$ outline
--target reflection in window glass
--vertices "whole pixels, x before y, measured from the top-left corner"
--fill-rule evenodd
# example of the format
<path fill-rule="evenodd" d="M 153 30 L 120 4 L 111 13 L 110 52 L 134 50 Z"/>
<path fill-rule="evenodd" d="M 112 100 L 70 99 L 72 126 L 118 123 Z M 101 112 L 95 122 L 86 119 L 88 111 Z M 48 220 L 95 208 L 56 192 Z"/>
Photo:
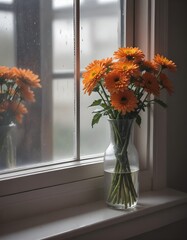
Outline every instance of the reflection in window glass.
<path fill-rule="evenodd" d="M 14 63 L 15 58 L 14 53 L 14 22 L 13 13 L 9 12 L 0 11 L 0 52 L 0 65 L 3 65 L 12 66 L 16 63 Z"/>
<path fill-rule="evenodd" d="M 118 6 L 118 0 L 114 0 L 112 5 L 111 3 L 107 9 L 103 4 L 97 3 L 91 0 L 87 0 L 85 5 L 81 5 L 81 69 L 84 69 L 92 60 L 97 59 L 101 59 L 112 56 L 113 52 L 117 49 L 118 45 L 118 35 L 117 31 L 118 27 L 118 15 L 119 11 Z M 93 154 L 103 153 L 108 143 L 108 127 L 106 119 L 102 118 L 97 126 L 96 124 L 92 130 L 91 126 L 91 120 L 93 116 L 92 114 L 93 108 L 87 108 L 99 96 L 92 94 L 90 96 L 84 95 L 83 90 L 81 93 L 81 146 L 81 156 Z M 81 89 L 82 91 L 82 84 Z"/>

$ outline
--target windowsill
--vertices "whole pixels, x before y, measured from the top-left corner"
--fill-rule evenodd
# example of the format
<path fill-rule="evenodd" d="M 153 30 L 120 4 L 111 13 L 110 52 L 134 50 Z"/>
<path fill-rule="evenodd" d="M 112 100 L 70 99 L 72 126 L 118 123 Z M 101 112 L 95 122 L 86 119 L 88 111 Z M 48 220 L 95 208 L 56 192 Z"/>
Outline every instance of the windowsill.
<path fill-rule="evenodd" d="M 187 217 L 187 194 L 170 189 L 164 189 L 164 190 L 145 192 L 141 194 L 138 205 L 135 209 L 127 211 L 120 211 L 111 209 L 106 206 L 103 201 L 99 201 L 92 203 L 65 209 L 57 212 L 53 212 L 40 216 L 9 223 L 1 224 L 0 231 L 1 240 L 6 239 L 10 240 L 25 239 L 60 239 L 90 239 L 88 240 L 97 239 L 101 239 L 107 236 L 107 240 L 114 239 L 126 239 L 140 234 L 144 232 L 150 231 L 183 219 Z"/>

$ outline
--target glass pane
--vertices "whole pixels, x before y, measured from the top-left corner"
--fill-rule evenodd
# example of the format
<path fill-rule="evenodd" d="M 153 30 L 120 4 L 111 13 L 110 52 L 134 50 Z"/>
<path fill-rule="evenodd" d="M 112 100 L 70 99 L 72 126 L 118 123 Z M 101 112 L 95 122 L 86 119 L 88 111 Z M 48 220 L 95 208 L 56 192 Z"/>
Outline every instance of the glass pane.
<path fill-rule="evenodd" d="M 64 1 L 60 0 L 53 0 L 53 8 L 56 9 L 65 7 L 70 6 L 72 6 L 72 1 L 70 0 L 62 0 Z"/>
<path fill-rule="evenodd" d="M 111 0 L 105 1 L 105 3 L 97 1 L 87 0 L 81 7 L 81 69 L 84 69 L 92 60 L 97 59 L 101 59 L 112 56 L 113 52 L 117 49 L 118 45 L 118 23 L 119 5 L 118 0 L 111 1 Z M 106 119 L 102 118 L 97 126 L 96 124 L 92 130 L 91 126 L 91 120 L 93 116 L 92 114 L 93 108 L 87 108 L 94 100 L 98 99 L 99 96 L 92 94 L 89 96 L 85 95 L 82 90 L 81 94 L 81 156 L 93 154 L 103 153 L 108 143 L 108 127 Z"/>
<path fill-rule="evenodd" d="M 0 3 L 11 4 L 13 3 L 13 0 L 0 0 Z"/>
<path fill-rule="evenodd" d="M 112 2 L 113 3 L 117 1 L 115 0 L 98 0 L 98 2 L 103 4 L 107 4 Z"/>
<path fill-rule="evenodd" d="M 72 0 L 71 0 L 64 1 L 60 1 L 63 3 L 60 8 L 56 14 L 54 14 L 55 18 L 53 21 L 52 32 L 53 30 L 53 68 L 55 72 L 60 71 L 62 71 L 73 70 L 74 64 L 74 52 L 73 23 L 73 2 Z"/>
<path fill-rule="evenodd" d="M 52 98 L 53 105 L 52 110 L 53 108 L 53 127 L 52 125 L 53 133 L 53 156 L 54 160 L 65 159 L 74 157 L 74 82 L 73 78 L 74 62 L 74 40 L 73 17 L 73 0 L 69 0 L 63 1 L 53 0 L 53 8 L 58 11 L 54 11 L 54 16 L 52 24 L 52 39 L 53 69 L 53 73 L 60 73 L 60 78 L 53 80 L 53 100 Z"/>
<path fill-rule="evenodd" d="M 64 159 L 69 158 L 73 158 L 74 152 L 74 83 L 73 79 L 56 79 L 54 80 L 53 81 L 53 113 L 53 152 L 54 160 Z"/>
<path fill-rule="evenodd" d="M 65 7 L 72 6 L 72 0 L 53 0 L 53 8 L 56 9 L 57 9 Z M 88 1 L 86 0 L 80 0 L 80 3 L 81 5 L 84 1 Z"/>
<path fill-rule="evenodd" d="M 14 22 L 13 13 L 10 12 L 0 11 L 0 52 L 0 65 L 3 65 L 12 66 L 15 64 L 14 41 Z"/>
<path fill-rule="evenodd" d="M 20 167 L 32 167 L 64 161 L 74 157 L 74 82 L 73 78 L 74 52 L 73 41 L 74 43 L 73 32 L 73 18 L 72 11 L 73 1 L 71 0 L 71 5 L 67 9 L 61 8 L 62 12 L 53 12 L 52 7 L 52 1 L 41 0 L 31 1 L 20 0 L 15 2 L 15 6 L 16 12 L 0 12 L 0 38 L 1 42 L 0 49 L 0 64 L 9 67 L 15 67 L 30 70 L 41 79 L 42 88 L 32 88 L 35 95 L 35 101 L 31 102 L 20 99 L 22 104 L 24 104 L 28 111 L 24 115 L 20 124 L 15 119 L 15 115 L 8 115 L 10 120 L 16 123 L 16 129 L 12 132 L 16 133 L 16 160 L 12 159 L 6 159 L 2 165 L 0 162 L 0 170 L 11 169 L 16 169 Z M 0 110 L 1 110 L 3 99 L 3 93 L 0 97 Z M 27 91 L 27 97 L 31 99 L 33 95 Z M 2 117 L 2 111 L 0 111 L 0 120 Z M 1 150 L 1 136 L 0 138 L 0 152 Z M 56 74 L 59 69 L 60 75 Z M 4 85 L 1 90 L 6 88 Z M 0 121 L 0 129 L 2 125 Z"/>

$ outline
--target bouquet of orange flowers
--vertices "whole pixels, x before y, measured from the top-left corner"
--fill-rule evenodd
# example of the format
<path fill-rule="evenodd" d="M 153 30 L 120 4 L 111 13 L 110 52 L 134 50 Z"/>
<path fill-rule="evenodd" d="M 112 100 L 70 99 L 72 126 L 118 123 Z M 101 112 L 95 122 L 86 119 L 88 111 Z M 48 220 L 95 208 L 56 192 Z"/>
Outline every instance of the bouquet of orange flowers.
<path fill-rule="evenodd" d="M 127 118 L 136 118 L 136 122 L 140 125 L 141 121 L 140 114 L 141 110 L 145 110 L 150 104 L 157 103 L 166 108 L 166 104 L 159 98 L 161 90 L 166 89 L 169 94 L 172 94 L 173 90 L 173 84 L 164 72 L 167 69 L 172 71 L 176 71 L 176 64 L 165 57 L 157 54 L 152 61 L 145 60 L 145 55 L 138 47 L 127 47 L 125 48 L 120 48 L 114 53 L 114 57 L 100 60 L 95 60 L 86 67 L 86 71 L 83 74 L 83 79 L 84 91 L 89 95 L 93 92 L 97 92 L 101 98 L 94 101 L 91 106 L 99 106 L 102 108 L 93 116 L 92 126 L 97 123 L 102 115 L 108 115 L 110 119 Z M 153 99 L 148 98 L 151 94 L 156 98 Z"/>
<path fill-rule="evenodd" d="M 26 102 L 35 102 L 35 96 L 33 88 L 41 88 L 40 80 L 38 75 L 34 74 L 31 70 L 27 69 L 16 68 L 16 67 L 9 68 L 5 66 L 0 66 L 0 168 L 15 167 L 16 163 L 15 152 L 15 148 L 12 134 L 15 130 L 16 123 L 22 123 L 22 121 L 24 114 L 28 113 L 27 107 L 25 105 Z"/>
<path fill-rule="evenodd" d="M 141 118 L 140 113 L 152 104 L 157 103 L 163 107 L 167 107 L 166 103 L 161 100 L 160 95 L 162 90 L 166 90 L 169 94 L 173 94 L 173 85 L 166 73 L 166 70 L 172 71 L 176 71 L 176 65 L 174 62 L 159 54 L 155 55 L 152 61 L 146 60 L 143 51 L 136 47 L 126 47 L 124 48 L 120 48 L 114 52 L 113 57 L 100 60 L 95 60 L 88 65 L 83 75 L 84 92 L 89 95 L 93 92 L 97 92 L 99 97 L 90 106 L 99 108 L 93 111 L 94 115 L 92 121 L 92 126 L 99 122 L 100 118 L 107 115 L 110 120 L 132 120 L 128 125 L 128 127 L 122 127 L 121 123 L 113 123 L 113 132 L 115 144 L 115 151 L 116 165 L 114 169 L 113 179 L 111 185 L 108 195 L 108 202 L 111 204 L 124 204 L 126 208 L 133 206 L 137 200 L 137 194 L 134 187 L 132 177 L 130 173 L 131 171 L 128 156 L 128 149 L 130 130 L 134 119 L 138 125 L 141 125 Z M 125 136 L 120 132 L 122 128 L 126 129 L 127 133 Z"/>
<path fill-rule="evenodd" d="M 40 88 L 41 86 L 39 77 L 30 70 L 28 69 L 24 69 L 13 67 L 14 68 L 9 68 L 4 66 L 0 66 L 0 126 L 3 125 L 7 125 L 11 123 L 11 122 L 16 123 L 16 122 L 21 123 L 22 121 L 23 115 L 27 113 L 28 111 L 24 103 L 24 102 L 28 101 L 29 102 L 34 102 L 35 100 L 35 95 L 32 89 L 33 88 Z"/>

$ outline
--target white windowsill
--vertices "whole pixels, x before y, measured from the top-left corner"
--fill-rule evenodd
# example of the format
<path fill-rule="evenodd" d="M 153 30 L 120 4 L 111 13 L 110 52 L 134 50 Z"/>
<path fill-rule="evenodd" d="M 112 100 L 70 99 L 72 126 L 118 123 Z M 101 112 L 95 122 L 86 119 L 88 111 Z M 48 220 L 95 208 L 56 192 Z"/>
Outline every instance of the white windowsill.
<path fill-rule="evenodd" d="M 114 239 L 124 239 L 135 236 L 144 232 L 150 231 L 166 225 L 183 219 L 187 217 L 187 194 L 170 189 L 165 189 L 163 190 L 146 192 L 141 194 L 138 206 L 134 210 L 124 211 L 114 210 L 107 207 L 102 200 L 96 202 L 62 210 L 63 211 L 53 212 L 40 216 L 0 225 L 0 239 L 2 240 L 9 239 L 7 240 L 38 239 L 70 239 L 83 240 L 102 239 L 107 236 L 107 240 Z"/>

